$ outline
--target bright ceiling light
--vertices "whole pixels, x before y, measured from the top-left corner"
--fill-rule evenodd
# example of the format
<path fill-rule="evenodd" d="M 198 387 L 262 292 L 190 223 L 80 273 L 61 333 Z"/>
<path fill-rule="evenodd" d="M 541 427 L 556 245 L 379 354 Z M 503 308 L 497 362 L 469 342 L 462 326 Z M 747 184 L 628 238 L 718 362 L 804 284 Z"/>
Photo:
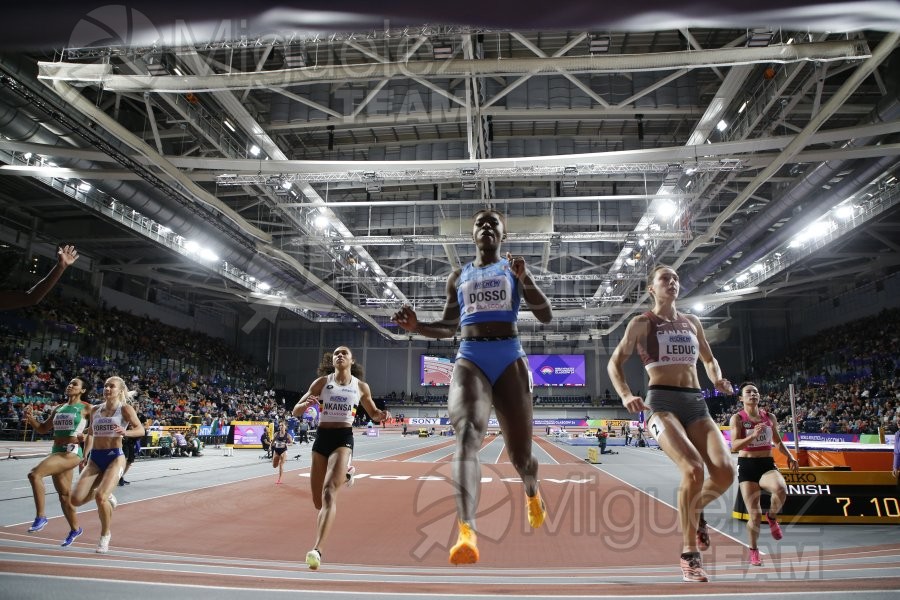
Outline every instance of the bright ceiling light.
<path fill-rule="evenodd" d="M 325 229 L 329 223 L 329 219 L 324 215 L 320 215 L 315 218 L 314 222 L 315 226 L 319 229 Z"/>
<path fill-rule="evenodd" d="M 695 303 L 693 306 L 693 310 L 697 312 L 702 312 L 705 308 L 704 304 L 702 303 Z"/>
<path fill-rule="evenodd" d="M 251 155 L 255 157 L 259 155 L 261 150 L 258 146 L 254 144 L 250 147 L 249 151 Z"/>
<path fill-rule="evenodd" d="M 854 215 L 854 208 L 852 204 L 843 204 L 835 208 L 834 212 L 836 217 L 843 219 L 851 219 Z"/>
<path fill-rule="evenodd" d="M 259 289 L 263 291 L 267 291 L 271 289 L 271 285 L 265 282 L 260 282 L 258 285 Z"/>
<path fill-rule="evenodd" d="M 87 192 L 91 190 L 92 188 L 91 184 L 90 184 L 86 182 L 80 182 L 78 186 L 78 190 L 83 192 Z"/>
<path fill-rule="evenodd" d="M 200 248 L 198 243 L 189 240 L 184 242 L 184 247 L 188 252 L 193 253 L 197 253 Z"/>
<path fill-rule="evenodd" d="M 724 132 L 728 127 L 728 123 L 723 119 L 717 123 L 716 127 L 720 132 Z"/>
<path fill-rule="evenodd" d="M 676 207 L 674 203 L 667 200 L 665 200 L 660 202 L 657 208 L 657 211 L 659 215 L 665 218 L 671 217 L 676 211 Z"/>
<path fill-rule="evenodd" d="M 197 254 L 199 258 L 206 261 L 210 262 L 214 262 L 219 260 L 219 256 L 210 250 L 205 248 L 200 248 Z"/>

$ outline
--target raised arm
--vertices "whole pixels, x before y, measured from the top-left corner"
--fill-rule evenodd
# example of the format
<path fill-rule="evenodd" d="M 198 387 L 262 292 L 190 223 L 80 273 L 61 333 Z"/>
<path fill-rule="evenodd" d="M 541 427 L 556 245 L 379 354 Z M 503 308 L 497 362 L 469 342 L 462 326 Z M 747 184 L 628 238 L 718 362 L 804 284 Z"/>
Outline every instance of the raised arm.
<path fill-rule="evenodd" d="M 26 423 L 34 429 L 34 431 L 40 434 L 45 434 L 50 432 L 52 428 L 54 416 L 61 405 L 54 407 L 49 417 L 43 421 L 37 421 L 33 414 L 33 406 L 29 404 L 25 409 L 24 414 Z"/>
<path fill-rule="evenodd" d="M 519 282 L 522 290 L 523 296 L 529 308 L 538 320 L 542 323 L 549 323 L 552 319 L 552 308 L 549 300 L 533 279 L 527 267 L 524 257 L 519 257 L 513 258 L 511 253 L 507 253 L 507 258 L 512 272 Z"/>
<path fill-rule="evenodd" d="M 36 305 L 41 301 L 60 279 L 63 273 L 79 256 L 74 246 L 68 245 L 57 249 L 57 257 L 58 261 L 49 274 L 27 291 L 6 291 L 0 292 L 0 309 L 9 310 Z"/>
<path fill-rule="evenodd" d="M 744 436 L 744 430 L 739 413 L 735 413 L 730 420 L 731 438 L 731 448 L 733 452 L 737 452 L 743 449 L 753 441 L 761 432 L 764 425 L 760 423 L 750 430 L 747 436 Z"/>
<path fill-rule="evenodd" d="M 406 331 L 437 339 L 452 337 L 458 329 L 460 318 L 460 309 L 457 297 L 456 282 L 460 274 L 458 270 L 453 272 L 447 280 L 445 304 L 441 320 L 430 323 L 424 323 L 419 321 L 414 309 L 410 305 L 405 305 L 392 316 L 392 321 L 396 323 Z"/>
<path fill-rule="evenodd" d="M 639 339 L 646 337 L 648 329 L 648 320 L 645 316 L 641 315 L 632 319 L 629 323 L 622 339 L 613 352 L 608 362 L 607 369 L 610 379 L 624 406 L 630 413 L 637 413 L 647 408 L 641 397 L 633 395 L 625 379 L 624 370 L 624 363 L 630 358 Z"/>
<path fill-rule="evenodd" d="M 316 379 L 310 386 L 307 391 L 295 405 L 292 410 L 292 415 L 298 418 L 302 419 L 302 416 L 308 407 L 318 403 L 318 397 L 324 387 L 327 377 L 322 376 Z"/>
<path fill-rule="evenodd" d="M 694 326 L 699 345 L 699 354 L 707 375 L 710 380 L 719 391 L 725 394 L 734 394 L 734 390 L 731 383 L 728 379 L 724 378 L 719 364 L 713 355 L 702 326 L 698 318 L 693 315 L 687 315 L 687 317 Z"/>

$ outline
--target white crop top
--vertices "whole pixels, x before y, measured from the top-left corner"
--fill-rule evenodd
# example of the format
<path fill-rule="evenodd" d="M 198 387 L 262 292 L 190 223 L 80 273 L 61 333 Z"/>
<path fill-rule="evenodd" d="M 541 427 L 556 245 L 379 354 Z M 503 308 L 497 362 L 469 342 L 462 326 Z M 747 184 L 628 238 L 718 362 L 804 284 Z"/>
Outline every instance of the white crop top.
<path fill-rule="evenodd" d="M 355 417 L 361 396 L 357 378 L 352 376 L 348 385 L 340 385 L 335 380 L 335 372 L 327 376 L 326 383 L 319 395 L 319 402 L 321 409 L 319 423 L 339 423 L 351 426 Z"/>
<path fill-rule="evenodd" d="M 120 437 L 121 434 L 114 432 L 117 426 L 128 428 L 122 414 L 122 404 L 120 403 L 112 416 L 102 416 L 101 412 L 106 403 L 98 405 L 95 409 L 92 419 L 92 429 L 94 437 Z"/>

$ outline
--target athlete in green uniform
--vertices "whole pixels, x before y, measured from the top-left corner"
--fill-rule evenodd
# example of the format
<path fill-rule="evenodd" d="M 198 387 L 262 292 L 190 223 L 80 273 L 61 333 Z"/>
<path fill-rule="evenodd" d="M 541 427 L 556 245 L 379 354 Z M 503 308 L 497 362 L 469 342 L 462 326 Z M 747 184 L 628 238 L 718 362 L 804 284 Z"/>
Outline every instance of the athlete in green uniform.
<path fill-rule="evenodd" d="M 78 525 L 76 510 L 71 503 L 70 493 L 74 468 L 82 462 L 83 452 L 79 442 L 83 439 L 83 433 L 90 420 L 90 406 L 82 400 L 87 391 L 86 383 L 80 378 L 71 379 L 66 388 L 67 403 L 57 406 L 46 421 L 38 422 L 33 415 L 30 404 L 26 409 L 25 415 L 26 421 L 36 432 L 44 434 L 52 429 L 54 438 L 51 454 L 30 471 L 28 477 L 32 487 L 36 511 L 36 517 L 28 532 L 36 532 L 42 530 L 48 522 L 45 513 L 45 489 L 43 479 L 47 476 L 52 476 L 54 486 L 58 493 L 62 510 L 70 527 L 70 533 L 61 545 L 66 548 L 84 531 Z"/>

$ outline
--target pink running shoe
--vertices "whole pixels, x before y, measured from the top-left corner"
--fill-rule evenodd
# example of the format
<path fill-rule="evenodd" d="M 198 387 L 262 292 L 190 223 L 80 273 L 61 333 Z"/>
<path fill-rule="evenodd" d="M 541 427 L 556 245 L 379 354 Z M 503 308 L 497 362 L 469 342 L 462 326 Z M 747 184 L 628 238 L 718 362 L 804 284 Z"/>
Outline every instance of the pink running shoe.
<path fill-rule="evenodd" d="M 752 566 L 762 566 L 762 563 L 759 550 L 755 548 L 749 548 L 749 564 Z"/>
<path fill-rule="evenodd" d="M 781 540 L 783 536 L 782 530 L 776 518 L 774 518 L 769 514 L 767 513 L 766 517 L 773 539 L 777 540 Z"/>
<path fill-rule="evenodd" d="M 680 560 L 680 564 L 683 574 L 683 581 L 688 582 L 709 582 L 708 577 L 702 567 L 701 555 L 697 553 L 692 555 L 687 559 L 682 556 Z"/>

